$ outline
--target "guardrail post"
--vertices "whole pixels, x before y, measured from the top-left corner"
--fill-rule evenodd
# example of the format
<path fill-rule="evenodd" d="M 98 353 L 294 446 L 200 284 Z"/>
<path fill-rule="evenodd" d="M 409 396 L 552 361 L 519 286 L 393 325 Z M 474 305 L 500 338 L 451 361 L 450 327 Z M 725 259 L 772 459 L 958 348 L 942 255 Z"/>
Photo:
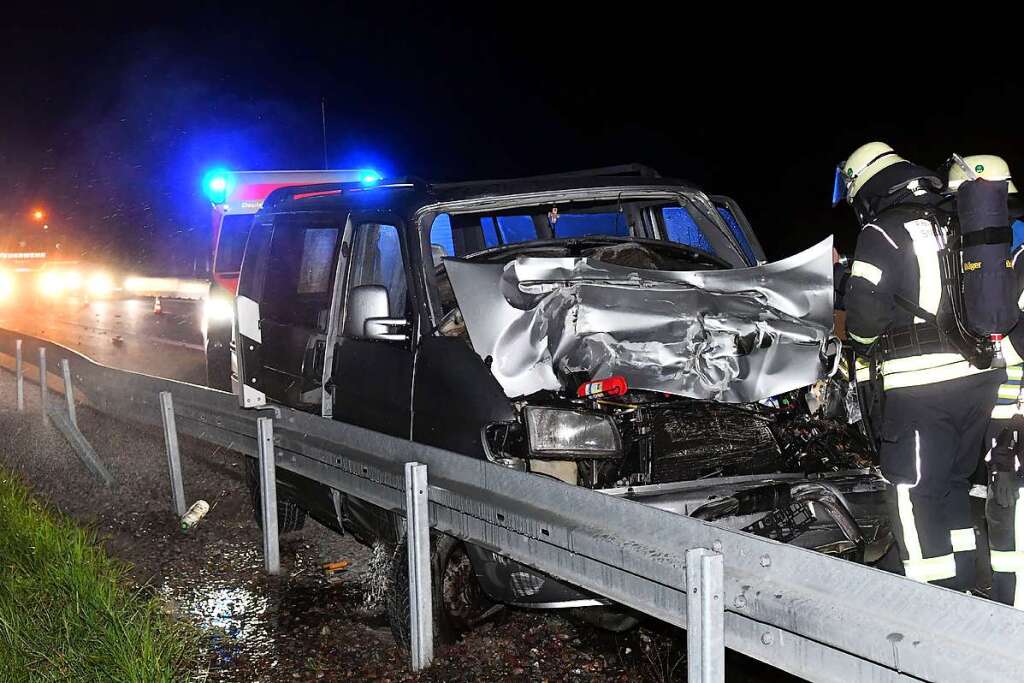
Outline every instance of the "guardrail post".
<path fill-rule="evenodd" d="M 271 575 L 280 574 L 280 563 L 276 487 L 276 466 L 272 417 L 257 418 L 258 443 L 263 537 L 263 544 L 266 572 Z"/>
<path fill-rule="evenodd" d="M 40 394 L 40 410 L 43 423 L 48 425 L 48 405 L 47 407 L 48 391 L 46 365 L 46 348 L 41 346 L 39 349 L 39 372 Z"/>
<path fill-rule="evenodd" d="M 25 408 L 24 384 L 23 369 L 22 340 L 17 338 L 16 343 L 16 375 L 17 397 L 17 410 L 22 413 Z"/>
<path fill-rule="evenodd" d="M 183 487 L 183 482 L 180 459 L 180 455 L 172 396 L 170 392 L 159 392 L 165 442 L 168 460 L 169 473 L 171 488 L 171 499 L 173 510 L 179 519 L 186 514 L 186 504 Z"/>
<path fill-rule="evenodd" d="M 405 464 L 406 509 L 410 606 L 410 623 L 411 667 L 415 672 L 428 667 L 433 657 L 432 607 L 427 466 L 414 462 Z"/>
<path fill-rule="evenodd" d="M 723 683 L 725 678 L 724 671 L 724 589 L 723 556 L 704 548 L 694 548 L 686 551 L 687 631 L 688 682 L 693 683 Z"/>
<path fill-rule="evenodd" d="M 70 371 L 69 362 L 67 359 L 62 359 L 59 363 L 63 379 L 65 396 L 66 400 L 69 419 L 72 425 L 77 428 L 77 417 Z"/>

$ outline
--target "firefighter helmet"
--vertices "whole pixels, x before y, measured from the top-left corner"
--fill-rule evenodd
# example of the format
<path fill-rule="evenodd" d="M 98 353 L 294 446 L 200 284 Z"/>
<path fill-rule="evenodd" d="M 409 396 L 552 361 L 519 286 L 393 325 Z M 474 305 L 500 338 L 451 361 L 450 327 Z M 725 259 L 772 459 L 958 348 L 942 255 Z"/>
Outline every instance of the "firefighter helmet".
<path fill-rule="evenodd" d="M 961 184 L 966 181 L 979 178 L 991 181 L 1008 181 L 1008 193 L 1013 194 L 1017 193 L 1007 162 L 1001 157 L 994 155 L 971 155 L 963 158 L 964 166 L 957 163 L 952 163 L 949 169 L 947 187 L 950 192 L 956 192 Z M 968 168 L 974 174 L 974 178 L 968 178 Z"/>
<path fill-rule="evenodd" d="M 837 167 L 833 195 L 833 205 L 838 204 L 844 197 L 851 204 L 864 184 L 879 172 L 888 167 L 905 160 L 896 153 L 891 146 L 882 142 L 870 142 L 859 147 L 843 162 Z"/>

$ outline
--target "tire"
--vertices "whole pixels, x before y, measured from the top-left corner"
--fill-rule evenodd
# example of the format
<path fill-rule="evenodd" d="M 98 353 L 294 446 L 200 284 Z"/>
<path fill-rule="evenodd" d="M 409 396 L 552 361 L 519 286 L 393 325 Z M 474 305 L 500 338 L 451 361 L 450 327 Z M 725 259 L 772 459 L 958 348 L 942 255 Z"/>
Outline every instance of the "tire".
<path fill-rule="evenodd" d="M 278 524 L 279 532 L 286 533 L 301 530 L 305 525 L 307 514 L 306 510 L 293 499 L 281 493 L 279 488 L 277 503 Z M 255 521 L 259 529 L 263 528 L 260 484 L 259 473 L 259 461 L 255 458 L 245 456 L 245 477 L 250 496 Z"/>
<path fill-rule="evenodd" d="M 484 594 L 461 541 L 449 535 L 431 532 L 431 560 L 433 630 L 435 647 L 452 644 L 477 624 L 480 617 L 491 605 Z M 397 546 L 392 563 L 386 601 L 386 611 L 391 630 L 397 644 L 408 651 L 410 644 L 410 601 L 407 545 L 404 536 Z"/>

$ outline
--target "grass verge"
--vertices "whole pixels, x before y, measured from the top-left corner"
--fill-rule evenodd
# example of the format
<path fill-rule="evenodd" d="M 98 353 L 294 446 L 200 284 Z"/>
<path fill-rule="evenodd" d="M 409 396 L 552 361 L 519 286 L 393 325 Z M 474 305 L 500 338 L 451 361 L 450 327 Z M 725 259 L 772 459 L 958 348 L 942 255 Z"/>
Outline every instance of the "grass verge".
<path fill-rule="evenodd" d="M 192 627 L 172 621 L 155 599 L 148 599 L 125 588 L 125 565 L 107 556 L 97 543 L 94 535 L 38 502 L 10 473 L 0 469 L 0 681 L 176 681 L 188 678 L 185 668 L 194 659 L 197 643 Z"/>

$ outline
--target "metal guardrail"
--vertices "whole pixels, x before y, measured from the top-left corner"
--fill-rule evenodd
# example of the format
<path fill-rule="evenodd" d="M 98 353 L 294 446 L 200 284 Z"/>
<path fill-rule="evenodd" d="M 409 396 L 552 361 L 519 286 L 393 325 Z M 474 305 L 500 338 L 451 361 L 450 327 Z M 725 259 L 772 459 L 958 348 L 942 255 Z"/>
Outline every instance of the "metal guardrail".
<path fill-rule="evenodd" d="M 277 465 L 393 511 L 405 512 L 404 463 L 419 462 L 429 467 L 429 519 L 432 527 L 487 548 L 608 599 L 677 626 L 687 627 L 688 592 L 701 598 L 690 602 L 704 610 L 715 586 L 700 579 L 688 581 L 687 550 L 706 548 L 722 556 L 725 646 L 813 681 L 1003 681 L 1020 679 L 1024 670 L 1024 613 L 1002 605 L 636 503 L 282 407 L 275 407 L 273 444 Z M 62 346 L 0 329 L 0 354 L 15 355 L 16 340 L 21 338 L 25 359 L 33 359 L 43 347 L 52 358 L 68 359 L 73 383 L 97 410 L 155 427 L 162 425 L 159 392 L 171 392 L 179 431 L 257 457 L 257 418 L 268 413 L 239 409 L 234 395 L 189 384 L 108 368 Z"/>

